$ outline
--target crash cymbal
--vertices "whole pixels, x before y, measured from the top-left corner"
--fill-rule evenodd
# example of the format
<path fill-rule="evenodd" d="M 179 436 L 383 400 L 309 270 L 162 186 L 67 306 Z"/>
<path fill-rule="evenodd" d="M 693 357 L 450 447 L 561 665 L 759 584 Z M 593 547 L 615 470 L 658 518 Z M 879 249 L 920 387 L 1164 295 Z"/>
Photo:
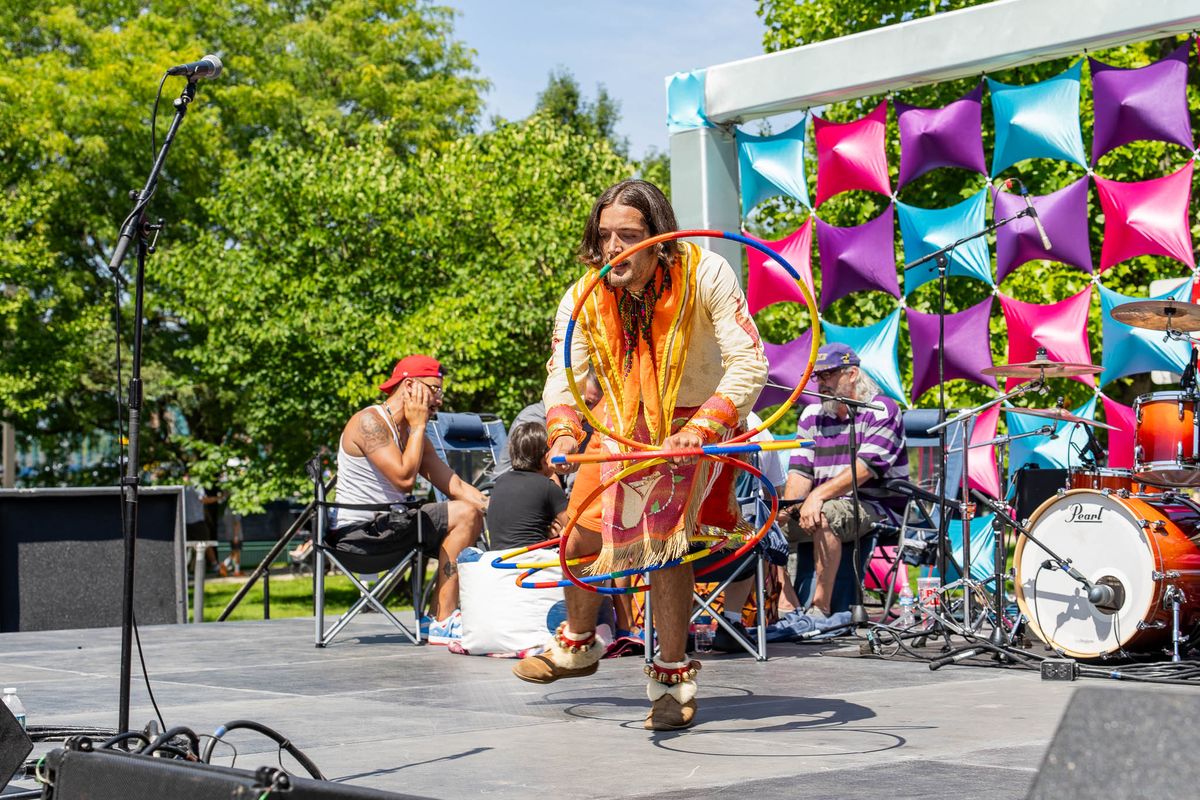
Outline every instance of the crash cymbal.
<path fill-rule="evenodd" d="M 1043 358 L 1038 358 L 1031 361 L 995 366 L 981 370 L 983 374 L 996 377 L 1030 379 L 1043 377 L 1048 378 L 1068 378 L 1091 374 L 1100 374 L 1104 368 L 1095 365 L 1079 363 L 1058 362 Z"/>
<path fill-rule="evenodd" d="M 1115 426 L 1076 415 L 1063 408 L 1040 409 L 1028 408 L 1005 408 L 1006 412 L 1050 419 L 1060 422 L 1075 423 L 1110 430 L 1121 430 Z"/>
<path fill-rule="evenodd" d="M 1184 332 L 1200 331 L 1200 305 L 1172 300 L 1144 300 L 1125 303 L 1113 308 L 1110 313 L 1113 319 L 1119 322 L 1139 328 L 1159 331 L 1174 330 Z"/>

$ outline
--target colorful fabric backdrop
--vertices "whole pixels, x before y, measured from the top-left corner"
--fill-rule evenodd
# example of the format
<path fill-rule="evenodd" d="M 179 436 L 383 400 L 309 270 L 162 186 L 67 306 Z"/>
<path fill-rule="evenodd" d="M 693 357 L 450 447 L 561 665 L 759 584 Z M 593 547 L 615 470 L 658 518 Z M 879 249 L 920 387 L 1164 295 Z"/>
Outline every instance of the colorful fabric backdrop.
<path fill-rule="evenodd" d="M 976 172 L 980 181 L 1005 177 L 1014 166 L 1033 158 L 1066 163 L 1064 183 L 1049 193 L 1029 197 L 1052 243 L 1046 248 L 1031 218 L 1017 219 L 997 230 L 993 254 L 984 237 L 959 246 L 949 258 L 948 275 L 967 277 L 989 285 L 1005 321 L 1006 361 L 1029 360 L 1042 348 L 1056 360 L 1092 363 L 1092 345 L 1098 345 L 1103 373 L 1076 379 L 1095 393 L 1080 411 L 1089 417 L 1101 401 L 1105 417 L 1124 428 L 1109 435 L 1112 466 L 1132 463 L 1131 410 L 1100 392 L 1116 379 L 1153 370 L 1180 371 L 1187 357 L 1187 346 L 1111 320 L 1111 310 L 1136 299 L 1104 287 L 1105 271 L 1141 255 L 1173 261 L 1185 283 L 1167 296 L 1187 300 L 1193 295 L 1196 267 L 1189 210 L 1194 172 L 1194 143 L 1187 95 L 1188 63 L 1196 43 L 1191 39 L 1163 59 L 1131 70 L 1081 58 L 1057 76 L 1030 85 L 1013 85 L 989 79 L 942 108 L 923 108 L 897 100 L 878 104 L 857 120 L 838 124 L 815 116 L 770 137 L 737 132 L 743 215 L 750 216 L 763 201 L 784 194 L 812 211 L 799 229 L 773 243 L 812 287 L 812 247 L 820 258 L 820 311 L 859 292 L 882 292 L 896 299 L 897 308 L 877 322 L 854 329 L 820 320 L 825 339 L 849 343 L 864 355 L 864 365 L 887 394 L 908 405 L 938 386 L 938 316 L 906 307 L 905 298 L 938 275 L 933 263 L 905 272 L 897 262 L 898 250 L 908 263 L 1026 208 L 1019 186 L 1006 190 L 999 180 L 944 208 L 923 208 L 898 201 L 891 184 L 886 142 L 899 139 L 897 190 L 936 168 Z M 946 342 L 945 379 L 997 386 L 982 371 L 993 364 L 990 330 L 994 304 L 991 299 L 968 309 L 949 309 L 944 321 Z M 1027 303 L 1005 295 L 1002 283 L 1025 263 L 1046 261 L 1069 266 L 1091 276 L 1087 289 L 1049 304 Z M 1147 139 L 1177 146 L 1179 158 L 1159 176 L 1137 182 L 1102 175 L 1102 157 L 1115 149 Z M 800 302 L 799 292 L 780 266 L 752 253 L 747 286 L 752 313 L 778 302 Z M 834 226 L 821 218 L 822 203 L 849 190 L 877 193 L 891 198 L 882 214 L 849 227 Z M 808 333 L 789 343 L 768 345 L 772 380 L 786 386 L 802 372 Z M 1011 454 L 1014 468 L 1028 462 L 1061 467 L 1071 455 L 1066 437 L 1043 441 L 1033 436 Z M 904 385 L 897 357 L 899 342 L 907 334 L 913 361 L 911 384 Z M 1103 316 L 1099 343 L 1090 340 L 1087 323 L 1095 294 Z M 983 144 L 983 102 L 990 103 L 993 128 L 990 163 Z M 1039 421 L 1006 413 L 1009 430 L 1037 430 Z M 1080 102 L 1091 102 L 1090 154 L 1084 143 Z M 815 185 L 804 170 L 809 127 L 816 166 Z M 979 471 L 971 480 L 989 492 L 999 489 L 995 476 Z M 687 97 L 702 76 L 679 76 L 681 97 Z M 759 407 L 778 403 L 788 392 L 768 388 Z M 1103 219 L 1103 242 L 1089 241 L 1090 223 Z M 1091 98 L 1080 96 L 1085 59 L 1091 76 Z M 702 109 L 684 113 L 673 107 L 673 120 L 689 115 L 703 120 Z M 983 426 L 995 430 L 997 412 Z M 1093 247 L 1099 243 L 1099 263 L 1093 263 Z"/>

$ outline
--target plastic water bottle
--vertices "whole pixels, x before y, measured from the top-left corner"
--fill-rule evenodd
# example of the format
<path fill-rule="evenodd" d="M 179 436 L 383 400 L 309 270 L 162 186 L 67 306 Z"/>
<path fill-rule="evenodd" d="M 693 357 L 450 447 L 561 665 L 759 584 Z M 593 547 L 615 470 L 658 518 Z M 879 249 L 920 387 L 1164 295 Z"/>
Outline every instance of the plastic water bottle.
<path fill-rule="evenodd" d="M 896 625 L 904 630 L 913 627 L 916 623 L 914 612 L 915 599 L 909 583 L 905 581 L 902 586 L 899 597 L 900 613 Z"/>
<path fill-rule="evenodd" d="M 697 619 L 696 623 L 693 627 L 695 646 L 695 652 L 702 653 L 711 652 L 713 643 L 714 632 L 713 629 L 713 622 L 710 616 L 704 615 Z"/>
<path fill-rule="evenodd" d="M 27 728 L 26 713 L 25 709 L 20 699 L 16 693 L 16 688 L 3 688 L 3 702 L 16 719 L 23 729 Z"/>

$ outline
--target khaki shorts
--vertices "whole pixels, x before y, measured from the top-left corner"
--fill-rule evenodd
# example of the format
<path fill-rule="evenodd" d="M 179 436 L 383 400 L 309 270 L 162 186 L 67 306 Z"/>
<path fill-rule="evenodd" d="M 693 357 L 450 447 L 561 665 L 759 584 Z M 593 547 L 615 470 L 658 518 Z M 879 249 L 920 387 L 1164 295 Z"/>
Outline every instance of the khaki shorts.
<path fill-rule="evenodd" d="M 859 525 L 856 531 L 854 524 L 854 501 L 848 497 L 841 497 L 824 502 L 822 509 L 831 529 L 841 542 L 855 541 L 870 530 L 872 524 L 879 520 L 879 515 L 863 503 L 859 502 Z M 801 528 L 797 520 L 789 518 L 787 526 L 787 534 L 789 545 L 794 545 L 801 542 L 812 542 L 812 535 Z"/>

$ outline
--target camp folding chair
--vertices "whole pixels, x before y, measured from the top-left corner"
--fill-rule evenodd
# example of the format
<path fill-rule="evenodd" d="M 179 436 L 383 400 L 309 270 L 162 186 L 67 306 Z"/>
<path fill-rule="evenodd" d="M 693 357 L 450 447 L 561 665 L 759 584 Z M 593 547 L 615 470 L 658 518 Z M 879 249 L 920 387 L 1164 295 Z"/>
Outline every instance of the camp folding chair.
<path fill-rule="evenodd" d="M 386 511 L 398 505 L 417 509 L 422 503 L 414 501 L 404 504 L 372 506 L 341 506 L 326 501 L 327 486 L 320 480 L 319 463 L 315 458 L 308 469 L 314 479 L 317 509 L 315 531 L 313 536 L 314 568 L 315 642 L 317 647 L 326 647 L 354 618 L 368 607 L 378 612 L 414 644 L 421 644 L 422 583 L 425 570 L 425 563 L 422 548 L 424 534 L 421 515 L 417 515 L 417 542 L 411 550 L 386 556 L 374 555 L 368 556 L 339 552 L 327 542 L 329 507 L 342 507 Z M 348 577 L 359 593 L 358 599 L 327 631 L 325 624 L 325 568 L 326 560 L 336 569 Z M 414 611 L 413 628 L 409 628 L 386 607 L 384 602 L 393 589 L 403 578 L 407 571 L 410 577 Z M 359 578 L 359 573 L 374 573 L 385 572 L 384 576 L 369 587 Z"/>
<path fill-rule="evenodd" d="M 427 425 L 427 435 L 439 456 L 462 478 L 478 486 L 485 476 L 491 475 L 494 466 L 499 460 L 507 444 L 507 434 L 503 421 L 493 415 L 481 415 L 470 413 L 439 412 Z M 480 452 L 490 455 L 491 464 L 477 465 L 473 457 Z M 447 499 L 439 490 L 435 495 L 439 503 Z"/>
<path fill-rule="evenodd" d="M 766 638 L 767 619 L 766 598 L 766 570 L 769 564 L 761 547 L 755 547 L 740 559 L 716 571 L 719 581 L 713 589 L 703 596 L 693 589 L 693 610 L 689 621 L 693 623 L 706 612 L 748 653 L 754 656 L 757 662 L 767 661 Z M 755 578 L 756 622 L 754 629 L 754 641 L 748 641 L 740 633 L 712 604 L 731 584 L 748 576 L 752 569 Z M 713 575 L 702 576 L 701 581 L 711 580 Z M 718 556 L 727 555 L 721 552 Z"/>
<path fill-rule="evenodd" d="M 771 567 L 761 542 L 741 558 L 699 579 L 700 582 L 716 582 L 716 586 L 704 595 L 693 589 L 693 610 L 689 621 L 693 623 L 706 612 L 748 653 L 760 662 L 767 661 L 766 632 L 769 617 L 766 605 L 767 570 Z M 754 582 L 756 623 L 753 629 L 754 641 L 747 640 L 712 604 L 733 583 L 748 577 L 753 569 Z M 755 481 L 748 480 L 739 484 L 738 503 L 747 519 L 753 523 L 756 529 L 764 523 L 769 515 L 769 506 L 763 498 L 761 486 Z M 720 552 L 698 562 L 697 568 L 724 557 L 728 552 Z"/>

